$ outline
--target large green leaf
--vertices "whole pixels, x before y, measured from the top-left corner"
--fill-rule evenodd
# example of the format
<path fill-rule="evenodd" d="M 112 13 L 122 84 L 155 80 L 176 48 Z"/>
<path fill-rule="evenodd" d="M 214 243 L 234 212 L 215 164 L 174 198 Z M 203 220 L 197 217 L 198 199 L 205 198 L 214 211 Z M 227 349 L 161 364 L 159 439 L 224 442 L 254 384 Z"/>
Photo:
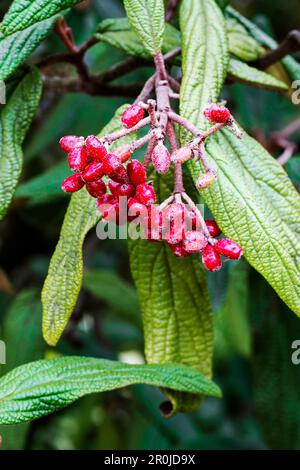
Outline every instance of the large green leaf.
<path fill-rule="evenodd" d="M 264 280 L 253 273 L 251 280 L 250 297 L 253 327 L 255 332 L 254 339 L 254 349 L 252 362 L 253 372 L 253 383 L 256 412 L 266 442 L 273 450 L 299 450 L 300 446 L 300 374 L 299 365 L 292 362 L 293 352 L 298 359 L 299 355 L 293 345 L 294 341 L 300 339 L 300 326 L 299 319 L 292 315 L 284 304 L 271 289 Z M 297 347 L 299 352 L 299 341 Z"/>
<path fill-rule="evenodd" d="M 242 60 L 246 61 L 252 61 L 256 60 L 260 57 L 265 54 L 265 48 L 261 46 L 261 44 L 249 34 L 246 28 L 239 22 L 233 18 L 227 18 L 226 22 L 229 44 L 229 49 L 232 54 Z"/>
<path fill-rule="evenodd" d="M 95 36 L 99 41 L 103 41 L 112 46 L 122 50 L 127 54 L 147 59 L 151 58 L 151 54 L 141 41 L 135 31 L 131 27 L 127 18 L 115 18 L 113 19 L 107 19 L 101 22 L 98 27 Z M 162 50 L 163 54 L 181 46 L 180 32 L 170 24 L 166 23 L 163 37 Z"/>
<path fill-rule="evenodd" d="M 99 219 L 99 215 L 96 208 L 96 200 L 89 195 L 84 188 L 73 195 L 65 217 L 58 243 L 50 263 L 49 270 L 42 292 L 43 314 L 43 331 L 46 341 L 51 345 L 55 345 L 59 339 L 70 317 L 75 306 L 82 282 L 83 265 L 82 254 L 82 246 L 86 235 L 91 228 L 94 227 Z M 105 127 L 101 133 L 102 135 L 110 133 L 120 128 L 120 117 L 124 109 L 123 105 L 116 113 L 111 122 Z M 128 137 L 123 142 L 129 142 L 134 137 Z M 58 180 L 57 185 L 61 184 Z"/>
<path fill-rule="evenodd" d="M 228 46 L 225 21 L 221 12 L 214 0 L 182 0 L 180 10 L 180 22 L 182 37 L 182 58 L 183 76 L 180 97 L 181 95 L 181 114 L 200 126 L 207 127 L 203 114 L 203 109 L 209 101 L 216 102 L 222 86 L 227 72 L 228 58 Z"/>
<path fill-rule="evenodd" d="M 231 237 L 242 245 L 247 259 L 268 281 L 283 299 L 296 313 L 300 316 L 300 304 L 299 299 L 300 289 L 299 260 L 298 256 L 300 227 L 299 221 L 300 199 L 284 171 L 270 155 L 255 141 L 246 135 L 240 142 L 230 131 L 225 130 L 209 140 L 207 147 L 211 164 L 218 172 L 217 182 L 210 188 L 201 193 L 226 236 Z M 202 110 L 207 104 L 209 96 L 213 101 L 217 101 L 221 86 L 211 78 L 220 75 L 218 61 L 205 63 L 204 58 L 210 57 L 212 47 L 215 52 L 214 57 L 218 57 L 221 65 L 224 61 L 220 55 L 222 38 L 221 34 L 212 41 L 210 30 L 194 28 L 194 35 L 190 34 L 191 28 L 185 8 L 185 2 L 190 6 L 191 0 L 182 1 L 181 15 L 183 48 L 183 76 L 181 95 L 181 109 L 183 116 L 189 119 L 197 126 L 204 127 Z M 195 180 L 202 169 L 198 163 L 190 163 L 190 169 Z M 201 41 L 205 44 L 197 56 L 192 49 L 198 45 L 199 51 Z M 192 70 L 198 70 L 198 75 L 192 75 Z M 201 95 L 201 91 L 205 82 L 205 92 Z M 205 2 L 206 9 L 210 3 Z"/>
<path fill-rule="evenodd" d="M 231 7 L 228 7 L 226 11 L 230 18 L 234 18 L 236 20 L 262 45 L 267 47 L 271 49 L 275 49 L 278 45 L 278 44 L 274 39 L 264 32 L 257 26 Z M 288 56 L 281 60 L 283 64 L 292 80 L 296 80 L 300 79 L 300 64 L 292 56 Z"/>
<path fill-rule="evenodd" d="M 163 0 L 124 0 L 124 4 L 127 16 L 133 28 L 136 32 L 148 52 L 153 56 L 161 51 L 164 31 L 164 4 Z"/>
<path fill-rule="evenodd" d="M 42 89 L 42 83 L 39 71 L 34 68 L 19 84 L 1 111 L 0 120 L 0 220 L 4 216 L 13 197 L 22 168 L 23 157 L 22 144 L 38 107 Z"/>
<path fill-rule="evenodd" d="M 14 73 L 20 64 L 24 62 L 29 55 L 48 34 L 55 20 L 62 14 L 66 13 L 66 9 L 80 2 L 80 0 L 57 0 L 53 1 L 43 0 L 15 0 L 6 14 L 0 27 L 0 80 L 4 80 Z"/>
<path fill-rule="evenodd" d="M 176 258 L 165 243 L 151 243 L 145 240 L 131 241 L 130 243 L 130 260 L 133 277 L 137 288 L 139 300 L 143 316 L 145 343 L 145 353 L 147 362 L 163 364 L 169 362 L 182 363 L 202 372 L 206 377 L 211 377 L 211 369 L 213 338 L 213 327 L 210 303 L 206 281 L 199 257 L 195 255 L 182 259 Z M 199 405 L 200 397 L 191 397 L 184 394 L 167 393 L 173 405 L 172 411 L 189 411 Z M 161 202 L 172 193 L 172 175 L 166 175 L 156 180 L 156 191 Z"/>
<path fill-rule="evenodd" d="M 107 391 L 133 384 L 142 383 L 181 391 L 196 394 L 202 393 L 208 395 L 217 397 L 221 396 L 220 389 L 210 379 L 188 367 L 176 364 L 145 365 L 132 365 L 100 359 L 80 357 L 66 357 L 50 360 L 33 362 L 15 369 L 0 380 L 0 424 L 12 424 L 32 420 L 55 411 L 73 402 L 84 395 L 99 392 Z"/>
<path fill-rule="evenodd" d="M 6 345 L 6 355 L 7 361 L 6 365 L 0 367 L 0 376 L 25 363 L 42 358 L 45 347 L 45 343 L 42 338 L 41 325 L 42 312 L 38 292 L 34 290 L 28 290 L 20 293 L 13 302 L 4 319 L 3 332 L 2 338 Z M 10 426 L 0 426 L 0 434 L 2 438 L 1 450 L 23 450 L 26 437 L 30 426 L 26 423 Z"/>
<path fill-rule="evenodd" d="M 243 62 L 232 58 L 229 62 L 228 71 L 229 76 L 233 77 L 236 81 L 248 84 L 256 87 L 278 91 L 288 91 L 289 87 L 285 83 L 278 79 L 267 73 L 250 66 Z"/>

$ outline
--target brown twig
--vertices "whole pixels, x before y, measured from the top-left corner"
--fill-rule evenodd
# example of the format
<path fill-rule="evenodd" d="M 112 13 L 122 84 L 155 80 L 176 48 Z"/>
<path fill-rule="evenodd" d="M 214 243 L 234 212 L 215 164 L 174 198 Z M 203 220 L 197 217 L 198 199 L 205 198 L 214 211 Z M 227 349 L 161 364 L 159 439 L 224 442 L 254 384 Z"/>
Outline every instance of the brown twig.
<path fill-rule="evenodd" d="M 288 33 L 286 38 L 282 41 L 276 49 L 269 51 L 266 55 L 259 59 L 252 63 L 256 66 L 256 67 L 263 70 L 282 59 L 286 56 L 294 53 L 300 51 L 300 30 L 293 30 Z"/>
<path fill-rule="evenodd" d="M 182 165 L 175 162 L 174 167 L 174 193 L 181 193 L 185 190 L 184 189 L 182 167 Z M 173 124 L 169 121 L 167 127 L 167 134 L 171 149 L 172 153 L 179 149 L 178 145 L 176 135 Z"/>
<path fill-rule="evenodd" d="M 179 0 L 169 0 L 166 10 L 165 18 L 166 22 L 171 22 L 173 18 L 176 11 L 177 5 L 178 7 Z"/>

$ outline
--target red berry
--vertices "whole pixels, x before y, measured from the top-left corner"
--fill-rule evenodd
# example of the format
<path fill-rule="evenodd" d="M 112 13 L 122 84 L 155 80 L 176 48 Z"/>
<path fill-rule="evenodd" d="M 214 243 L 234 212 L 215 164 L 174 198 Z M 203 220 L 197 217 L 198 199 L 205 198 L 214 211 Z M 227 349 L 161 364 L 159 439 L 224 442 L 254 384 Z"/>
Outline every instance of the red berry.
<path fill-rule="evenodd" d="M 205 222 L 208 230 L 211 236 L 212 237 L 214 238 L 218 236 L 222 233 L 221 230 L 216 222 L 217 221 L 211 220 L 206 220 Z"/>
<path fill-rule="evenodd" d="M 101 178 L 104 174 L 102 166 L 102 163 L 98 162 L 94 162 L 87 165 L 87 166 L 82 174 L 82 178 L 87 182 L 92 182 L 97 180 Z"/>
<path fill-rule="evenodd" d="M 148 184 L 144 183 L 137 186 L 136 190 L 136 194 L 135 197 L 143 204 L 147 206 L 148 206 L 155 203 L 156 199 L 156 195 L 154 190 L 153 187 Z"/>
<path fill-rule="evenodd" d="M 148 211 L 146 206 L 136 199 L 136 198 L 133 197 L 129 199 L 128 204 L 128 219 L 129 221 L 133 221 L 138 217 L 142 217 L 144 218 L 148 216 Z"/>
<path fill-rule="evenodd" d="M 117 198 L 114 195 L 110 194 L 105 194 L 98 197 L 97 204 L 98 209 L 100 210 L 101 205 L 108 204 L 110 204 L 114 202 L 117 202 Z"/>
<path fill-rule="evenodd" d="M 99 180 L 91 182 L 86 184 L 86 188 L 90 195 L 94 197 L 98 198 L 106 193 L 106 186 L 104 182 L 100 179 Z"/>
<path fill-rule="evenodd" d="M 149 206 L 148 209 L 148 216 L 145 218 L 146 220 L 148 231 L 148 239 L 154 240 L 157 241 L 162 240 L 163 224 L 163 215 L 161 211 L 157 208 L 154 206 Z"/>
<path fill-rule="evenodd" d="M 119 183 L 117 187 L 115 189 L 115 195 L 117 196 L 121 196 L 132 197 L 135 193 L 135 186 L 129 183 Z"/>
<path fill-rule="evenodd" d="M 219 255 L 213 246 L 208 244 L 204 249 L 203 252 L 202 260 L 204 265 L 208 270 L 213 272 L 218 271 L 220 270 L 222 266 L 222 262 L 220 257 Z"/>
<path fill-rule="evenodd" d="M 128 176 L 131 182 L 136 186 L 140 184 L 142 184 L 146 182 L 147 178 L 146 172 L 142 164 L 137 160 L 133 160 L 129 162 L 127 166 L 127 170 Z"/>
<path fill-rule="evenodd" d="M 185 221 L 186 225 L 189 230 L 196 230 L 200 228 L 200 223 L 198 219 L 197 214 L 191 209 L 186 209 L 185 214 Z"/>
<path fill-rule="evenodd" d="M 183 248 L 182 243 L 180 243 L 176 245 L 169 245 L 170 248 L 175 256 L 181 258 L 189 256 L 189 253 Z"/>
<path fill-rule="evenodd" d="M 97 200 L 97 205 L 98 209 L 102 215 L 102 218 L 108 222 L 111 222 L 118 223 L 119 215 L 119 203 L 116 197 L 115 197 L 111 195 L 107 194 Z"/>
<path fill-rule="evenodd" d="M 92 135 L 87 137 L 85 142 L 88 155 L 93 161 L 102 161 L 107 152 L 106 148 L 99 139 L 95 136 Z"/>
<path fill-rule="evenodd" d="M 122 124 L 123 123 L 125 127 L 130 128 L 134 127 L 144 116 L 144 110 L 139 105 L 135 104 L 134 104 L 130 106 L 123 112 L 121 119 Z"/>
<path fill-rule="evenodd" d="M 163 211 L 163 215 L 166 221 L 176 221 L 181 223 L 184 221 L 185 213 L 185 207 L 183 204 L 179 203 L 172 203 Z"/>
<path fill-rule="evenodd" d="M 208 121 L 215 123 L 223 123 L 225 124 L 230 118 L 231 120 L 231 114 L 229 110 L 224 106 L 223 106 L 216 104 L 212 104 L 206 108 L 204 112 L 204 116 L 206 117 Z"/>
<path fill-rule="evenodd" d="M 60 146 L 64 151 L 69 152 L 74 149 L 74 148 L 79 146 L 80 147 L 84 145 L 84 138 L 71 135 L 67 135 L 67 136 L 62 137 L 59 142 Z"/>
<path fill-rule="evenodd" d="M 163 238 L 170 244 L 177 244 L 182 241 L 185 235 L 186 228 L 184 218 L 185 220 L 185 208 L 183 204 L 177 203 L 173 203 L 168 206 L 163 212 Z"/>
<path fill-rule="evenodd" d="M 122 163 L 124 163 L 130 159 L 133 153 L 131 149 L 131 146 L 127 144 L 124 145 L 114 150 L 114 154 L 119 157 Z"/>
<path fill-rule="evenodd" d="M 215 250 L 220 254 L 228 258 L 233 259 L 240 259 L 243 254 L 243 250 L 237 243 L 232 240 L 225 238 L 221 239 L 220 238 L 214 246 Z"/>
<path fill-rule="evenodd" d="M 105 174 L 116 181 L 122 182 L 127 180 L 127 173 L 121 162 L 120 158 L 113 154 L 109 154 L 104 157 L 102 164 L 103 164 L 103 170 L 104 174 Z"/>
<path fill-rule="evenodd" d="M 155 147 L 152 154 L 152 162 L 154 167 L 158 173 L 162 174 L 166 173 L 169 169 L 171 161 L 170 153 L 164 144 L 160 142 Z"/>
<path fill-rule="evenodd" d="M 207 244 L 207 240 L 203 232 L 197 231 L 189 231 L 191 232 L 187 232 L 183 241 L 183 248 L 189 253 L 197 253 L 203 250 Z"/>
<path fill-rule="evenodd" d="M 163 238 L 169 245 L 175 245 L 179 243 L 184 239 L 185 235 L 185 224 L 172 223 L 171 224 L 168 230 L 164 233 Z"/>
<path fill-rule="evenodd" d="M 118 187 L 120 183 L 116 181 L 110 179 L 108 182 L 108 186 L 111 193 L 111 194 L 115 195 L 117 187 Z"/>
<path fill-rule="evenodd" d="M 87 155 L 86 151 L 84 147 L 76 147 L 72 150 L 71 150 L 68 156 L 68 162 L 69 166 L 72 171 L 83 171 L 85 168 L 87 164 Z"/>
<path fill-rule="evenodd" d="M 66 178 L 62 183 L 61 187 L 64 192 L 70 192 L 70 193 L 78 191 L 83 187 L 85 183 L 82 179 L 80 173 L 76 173 Z"/>

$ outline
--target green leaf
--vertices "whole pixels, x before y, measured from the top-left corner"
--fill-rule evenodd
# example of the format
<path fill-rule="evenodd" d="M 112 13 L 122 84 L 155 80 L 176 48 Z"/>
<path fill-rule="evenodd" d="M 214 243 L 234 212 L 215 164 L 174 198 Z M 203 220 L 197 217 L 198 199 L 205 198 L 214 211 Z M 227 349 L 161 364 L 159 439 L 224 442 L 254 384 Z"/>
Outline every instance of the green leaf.
<path fill-rule="evenodd" d="M 82 246 L 86 235 L 90 229 L 94 227 L 99 219 L 99 215 L 96 208 L 96 199 L 92 198 L 84 188 L 72 196 L 64 221 L 61 232 L 59 241 L 51 260 L 47 277 L 42 292 L 43 314 L 43 333 L 46 341 L 51 345 L 55 345 L 58 341 L 65 328 L 75 306 L 79 292 L 81 288 L 83 271 Z M 105 127 L 101 133 L 103 135 L 113 132 L 121 127 L 120 121 L 120 117 L 124 109 L 123 105 L 116 113 L 111 122 Z M 123 140 L 124 144 L 134 137 L 131 136 Z M 61 181 L 57 181 L 58 186 Z"/>
<path fill-rule="evenodd" d="M 13 424 L 35 419 L 55 411 L 68 405 L 84 395 L 99 392 L 107 391 L 138 383 L 142 383 L 155 386 L 164 387 L 194 394 L 203 393 L 210 396 L 220 397 L 221 393 L 218 386 L 198 372 L 188 367 L 174 364 L 146 365 L 132 365 L 100 359 L 80 357 L 75 356 L 35 362 L 27 364 L 16 369 L 5 376 L 0 381 L 0 424 Z"/>
<path fill-rule="evenodd" d="M 210 303 L 206 281 L 199 257 L 195 255 L 182 259 L 176 258 L 165 243 L 150 243 L 145 240 L 131 240 L 129 244 L 131 270 L 137 288 L 138 296 L 143 316 L 145 343 L 145 353 L 147 362 L 163 364 L 169 362 L 181 363 L 198 370 L 206 376 L 211 377 L 211 368 L 213 340 L 213 327 Z M 201 397 L 192 397 L 182 394 L 166 392 L 173 405 L 172 412 L 179 411 L 190 411 L 199 405 Z M 156 191 L 161 202 L 172 193 L 172 175 L 165 175 L 156 182 Z"/>
<path fill-rule="evenodd" d="M 255 406 L 256 415 L 260 424 L 263 436 L 272 450 L 298 450 L 300 446 L 300 411 L 299 396 L 300 384 L 299 365 L 293 364 L 292 359 L 293 352 L 299 359 L 299 342 L 297 348 L 293 348 L 294 341 L 300 339 L 300 326 L 299 319 L 292 315 L 288 309 L 280 300 L 263 279 L 253 275 L 251 279 L 251 287 L 250 296 L 253 327 L 255 331 L 254 340 L 254 352 L 252 362 L 252 381 L 254 390 Z"/>
<path fill-rule="evenodd" d="M 245 27 L 239 22 L 233 18 L 226 18 L 226 25 L 227 29 L 229 44 L 229 49 L 231 53 L 242 60 L 248 62 L 257 60 L 260 57 L 265 54 L 265 49 L 261 46 L 259 42 L 250 35 Z"/>
<path fill-rule="evenodd" d="M 300 287 L 299 264 L 299 243 L 300 225 L 299 220 L 300 198 L 284 171 L 270 155 L 254 140 L 247 135 L 240 141 L 228 130 L 220 132 L 210 139 L 207 148 L 211 165 L 218 171 L 218 179 L 211 187 L 201 193 L 225 235 L 240 243 L 250 264 L 261 273 L 295 313 L 300 314 Z M 218 61 L 204 63 L 204 57 L 210 57 L 214 49 L 214 57 L 218 57 L 221 65 L 224 61 L 220 53 L 221 48 L 222 34 L 213 38 L 210 30 L 194 28 L 194 35 L 190 35 L 191 27 L 188 23 L 188 16 L 185 11 L 181 17 L 183 48 L 183 77 L 181 93 L 182 100 L 181 107 L 182 115 L 200 128 L 204 127 L 201 110 L 207 105 L 209 95 L 214 102 L 218 100 L 221 84 L 211 78 L 220 75 Z M 189 166 L 194 179 L 198 178 L 201 167 L 199 163 L 192 162 Z M 194 46 L 200 48 L 200 39 L 207 46 L 201 48 L 201 53 L 193 54 Z M 186 1 L 189 5 L 192 0 L 184 0 L 181 7 L 183 11 Z M 192 75 L 192 70 L 198 70 L 198 75 Z M 206 86 L 205 92 L 201 92 L 204 82 Z M 209 3 L 205 2 L 208 8 Z"/>
<path fill-rule="evenodd" d="M 182 60 L 183 76 L 181 90 L 181 114 L 200 126 L 201 127 L 207 127 L 202 111 L 209 101 L 216 102 L 226 75 L 228 62 L 228 47 L 225 20 L 220 10 L 213 0 L 182 0 L 180 10 L 180 22 L 182 38 Z"/>
<path fill-rule="evenodd" d="M 96 270 L 85 272 L 83 283 L 84 288 L 106 303 L 115 311 L 121 314 L 125 317 L 131 320 L 134 320 L 135 323 L 139 323 L 139 313 L 140 313 L 135 290 L 132 286 L 113 271 L 103 270 Z"/>
<path fill-rule="evenodd" d="M 50 2 L 47 0 L 38 0 L 33 2 L 32 0 L 15 0 L 6 14 L 0 27 L 0 80 L 5 80 L 13 74 L 16 70 L 26 59 L 37 46 L 47 35 L 51 29 L 54 22 L 61 14 L 65 14 L 67 8 L 77 4 L 81 0 L 55 0 L 55 2 Z"/>
<path fill-rule="evenodd" d="M 127 16 L 132 27 L 135 31 L 149 53 L 153 56 L 160 52 L 162 46 L 164 30 L 164 5 L 163 0 L 124 0 L 124 4 Z"/>
<path fill-rule="evenodd" d="M 40 73 L 35 67 L 19 84 L 10 97 L 7 103 L 2 109 L 0 117 L 0 219 L 3 218 L 14 195 L 18 180 L 21 173 L 23 157 L 22 146 L 24 139 L 37 110 L 42 90 L 42 83 Z"/>
<path fill-rule="evenodd" d="M 151 58 L 151 55 L 137 35 L 130 26 L 129 22 L 127 18 L 117 18 L 115 19 L 107 19 L 101 22 L 98 27 L 95 36 L 99 41 L 102 41 L 112 46 L 122 50 L 127 54 L 147 59 Z M 166 23 L 163 37 L 162 52 L 165 53 L 177 48 L 181 46 L 180 32 L 170 24 Z"/>
<path fill-rule="evenodd" d="M 278 45 L 278 44 L 274 39 L 264 32 L 258 27 L 235 10 L 234 8 L 228 7 L 226 11 L 230 18 L 233 18 L 239 22 L 260 44 L 267 47 L 271 49 L 275 49 Z M 296 80 L 300 79 L 300 63 L 291 56 L 288 56 L 281 60 L 283 64 L 291 79 Z"/>
<path fill-rule="evenodd" d="M 43 173 L 19 185 L 16 192 L 16 197 L 25 198 L 29 198 L 31 204 L 42 204 L 50 201 L 58 197 L 65 197 L 66 195 L 61 191 L 61 187 L 58 185 L 58 181 L 63 181 L 69 174 L 69 168 L 66 160 L 61 162 Z"/>
<path fill-rule="evenodd" d="M 300 154 L 296 154 L 292 159 L 290 159 L 286 165 L 286 170 L 289 176 L 292 180 L 297 186 L 300 186 Z"/>
<path fill-rule="evenodd" d="M 4 321 L 2 338 L 6 345 L 6 357 L 7 361 L 6 365 L 0 367 L 1 376 L 19 365 L 39 359 L 42 357 L 45 347 L 41 332 L 41 319 L 42 313 L 38 293 L 34 290 L 27 290 L 20 293 L 15 299 L 5 317 Z M 29 428 L 28 424 L 22 424 L 13 426 L 0 426 L 0 434 L 2 437 L 2 450 L 20 450 L 24 448 L 25 441 Z"/>
<path fill-rule="evenodd" d="M 288 91 L 289 87 L 285 83 L 278 79 L 267 73 L 250 66 L 245 63 L 235 59 L 231 58 L 229 62 L 228 71 L 229 76 L 233 77 L 235 81 L 236 81 L 261 88 L 273 90 L 278 91 Z"/>
<path fill-rule="evenodd" d="M 229 4 L 230 0 L 216 0 L 216 2 L 223 11 L 227 6 Z"/>
<path fill-rule="evenodd" d="M 249 320 L 249 296 L 248 273 L 248 265 L 242 260 L 236 263 L 230 263 L 227 290 L 224 302 L 215 319 L 215 346 L 217 355 L 222 358 L 230 356 L 236 353 L 246 357 L 250 357 L 251 351 L 251 330 Z"/>

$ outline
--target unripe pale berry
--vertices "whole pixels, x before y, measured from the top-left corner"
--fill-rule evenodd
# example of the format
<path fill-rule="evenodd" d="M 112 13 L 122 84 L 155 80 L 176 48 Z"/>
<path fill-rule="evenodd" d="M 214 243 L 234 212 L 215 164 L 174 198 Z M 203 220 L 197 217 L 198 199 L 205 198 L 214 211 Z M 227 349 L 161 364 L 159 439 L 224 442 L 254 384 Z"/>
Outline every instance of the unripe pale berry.
<path fill-rule="evenodd" d="M 68 192 L 71 193 L 81 190 L 84 185 L 85 184 L 81 177 L 80 173 L 76 173 L 66 178 L 62 183 L 61 187 L 64 192 Z"/>
<path fill-rule="evenodd" d="M 130 128 L 134 127 L 144 116 L 144 109 L 138 105 L 134 104 L 130 106 L 123 112 L 121 119 L 122 124 L 123 123 L 125 127 Z"/>
<path fill-rule="evenodd" d="M 228 258 L 233 259 L 240 259 L 243 254 L 243 250 L 237 243 L 230 239 L 224 238 L 223 239 L 219 239 L 215 245 L 214 246 L 215 250 L 220 254 Z"/>
<path fill-rule="evenodd" d="M 197 183 L 196 181 L 196 186 L 199 190 L 203 190 L 206 189 L 215 181 L 216 177 L 215 173 L 212 171 L 207 171 L 205 174 L 198 178 Z"/>
<path fill-rule="evenodd" d="M 170 153 L 169 152 L 165 145 L 161 142 L 159 142 L 155 147 L 152 153 L 152 162 L 154 167 L 158 173 L 162 174 L 166 173 L 169 169 L 171 161 Z"/>
<path fill-rule="evenodd" d="M 142 164 L 137 160 L 133 160 L 129 162 L 127 166 L 127 170 L 128 176 L 130 180 L 135 186 L 145 183 L 147 179 L 146 172 Z"/>
<path fill-rule="evenodd" d="M 224 106 L 216 104 L 211 104 L 211 105 L 207 107 L 204 111 L 204 115 L 208 121 L 212 122 L 213 123 L 223 123 L 225 124 L 230 118 L 231 120 L 231 114 L 229 110 Z"/>
<path fill-rule="evenodd" d="M 86 184 L 86 188 L 90 195 L 96 198 L 98 198 L 106 193 L 106 186 L 104 182 L 100 179 L 101 180 L 94 181 Z"/>
<path fill-rule="evenodd" d="M 222 233 L 221 230 L 216 222 L 217 221 L 211 220 L 205 220 L 206 225 L 209 232 L 211 236 L 212 237 L 214 238 L 218 236 Z"/>
<path fill-rule="evenodd" d="M 114 154 L 118 157 L 119 157 L 122 163 L 124 163 L 130 159 L 133 153 L 133 152 L 130 145 L 126 144 L 125 144 L 114 150 Z"/>
<path fill-rule="evenodd" d="M 207 240 L 203 232 L 195 231 L 191 231 L 186 233 L 182 246 L 189 253 L 197 253 L 203 251 L 203 250 L 207 244 Z"/>
<path fill-rule="evenodd" d="M 84 145 L 84 138 L 71 135 L 67 135 L 67 136 L 62 137 L 59 142 L 60 146 L 64 151 L 69 152 L 75 148 L 75 147 L 79 146 L 79 147 Z"/>
<path fill-rule="evenodd" d="M 127 172 L 123 166 L 121 162 L 120 158 L 113 154 L 109 154 L 104 157 L 102 164 L 103 166 L 103 172 L 112 179 L 119 182 L 122 182 L 127 180 Z"/>
<path fill-rule="evenodd" d="M 102 163 L 98 162 L 93 162 L 86 166 L 86 167 L 82 175 L 83 180 L 87 182 L 92 182 L 100 179 L 104 174 L 102 166 Z"/>
<path fill-rule="evenodd" d="M 129 183 L 119 183 L 117 187 L 115 188 L 115 192 L 114 194 L 119 197 L 121 196 L 132 197 L 135 193 L 135 186 Z"/>
<path fill-rule="evenodd" d="M 204 249 L 203 252 L 202 260 L 204 265 L 208 270 L 213 272 L 218 271 L 220 270 L 222 266 L 222 262 L 220 257 L 219 255 L 213 246 L 208 244 Z"/>
<path fill-rule="evenodd" d="M 182 243 L 180 243 L 176 245 L 169 245 L 170 248 L 175 256 L 179 258 L 183 258 L 189 256 L 189 253 L 183 248 Z"/>
<path fill-rule="evenodd" d="M 166 232 L 165 234 L 164 232 L 163 239 L 170 245 L 175 245 L 179 243 L 184 239 L 185 235 L 185 227 L 184 223 L 177 223 L 171 222 L 171 223 L 169 227 Z"/>
<path fill-rule="evenodd" d="M 152 186 L 148 184 L 144 183 L 137 186 L 136 190 L 136 194 L 135 197 L 143 204 L 147 206 L 148 206 L 155 203 L 156 199 L 156 195 L 154 190 Z"/>
<path fill-rule="evenodd" d="M 86 146 L 86 148 L 89 158 L 93 161 L 102 161 L 104 157 L 107 153 L 106 147 L 103 144 L 96 136 L 91 135 L 87 137 L 85 142 Z"/>
<path fill-rule="evenodd" d="M 182 164 L 189 160 L 192 156 L 192 151 L 190 147 L 189 146 L 185 146 L 173 152 L 171 156 L 171 160 L 172 162 Z"/>
<path fill-rule="evenodd" d="M 87 153 L 84 147 L 80 147 L 76 147 L 69 152 L 68 157 L 68 162 L 69 166 L 72 171 L 83 171 L 85 168 L 87 164 Z"/>
<path fill-rule="evenodd" d="M 186 225 L 189 230 L 196 230 L 196 229 L 200 227 L 200 223 L 198 219 L 197 214 L 191 209 L 186 209 L 185 212 L 185 221 Z M 199 227 L 198 226 L 199 224 Z"/>

